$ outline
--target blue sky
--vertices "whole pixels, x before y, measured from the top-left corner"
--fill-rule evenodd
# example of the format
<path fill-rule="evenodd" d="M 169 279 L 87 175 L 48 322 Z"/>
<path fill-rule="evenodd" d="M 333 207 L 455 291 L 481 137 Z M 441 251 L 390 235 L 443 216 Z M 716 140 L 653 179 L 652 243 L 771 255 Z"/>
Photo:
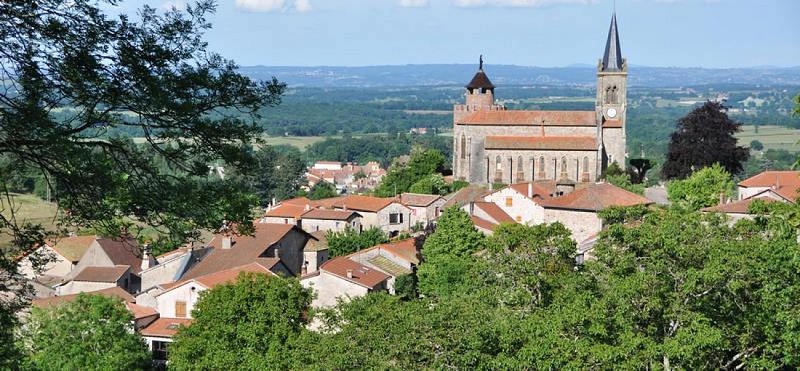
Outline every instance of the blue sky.
<path fill-rule="evenodd" d="M 574 64 L 595 64 L 603 51 L 614 0 L 219 0 L 218 12 L 210 18 L 215 27 L 207 33 L 210 48 L 243 65 L 314 66 L 344 66 L 457 63 L 476 63 L 479 54 L 483 54 L 487 64 L 509 64 L 533 66 L 564 66 Z M 623 54 L 633 65 L 692 67 L 800 66 L 800 0 L 617 0 L 616 7 Z M 121 9 L 128 11 L 144 1 L 157 7 L 184 6 L 188 0 L 139 0 L 122 2 Z"/>

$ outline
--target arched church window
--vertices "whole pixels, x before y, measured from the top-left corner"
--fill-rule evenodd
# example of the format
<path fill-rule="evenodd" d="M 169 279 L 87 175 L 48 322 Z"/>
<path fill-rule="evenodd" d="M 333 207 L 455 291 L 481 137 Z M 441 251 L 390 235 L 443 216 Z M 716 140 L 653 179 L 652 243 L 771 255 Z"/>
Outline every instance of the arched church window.
<path fill-rule="evenodd" d="M 502 161 L 501 156 L 496 156 L 496 169 L 497 171 L 501 171 L 502 169 Z"/>
<path fill-rule="evenodd" d="M 541 156 L 539 160 L 539 172 L 542 173 L 544 172 L 545 166 L 545 160 L 544 156 Z"/>
<path fill-rule="evenodd" d="M 562 173 L 566 173 L 567 171 L 567 161 L 566 157 L 562 157 L 561 162 L 561 171 Z"/>
<path fill-rule="evenodd" d="M 461 135 L 460 146 L 460 157 L 461 159 L 465 159 L 466 157 L 466 138 L 464 134 Z"/>
<path fill-rule="evenodd" d="M 604 103 L 611 103 L 611 97 L 612 91 L 611 93 L 612 88 L 611 87 L 607 87 L 605 91 L 605 96 Z"/>
<path fill-rule="evenodd" d="M 617 97 L 617 86 L 613 86 L 611 89 L 610 103 L 616 103 L 618 102 Z"/>
<path fill-rule="evenodd" d="M 583 159 L 583 171 L 584 173 L 588 173 L 589 171 L 589 160 L 588 156 L 585 156 Z"/>

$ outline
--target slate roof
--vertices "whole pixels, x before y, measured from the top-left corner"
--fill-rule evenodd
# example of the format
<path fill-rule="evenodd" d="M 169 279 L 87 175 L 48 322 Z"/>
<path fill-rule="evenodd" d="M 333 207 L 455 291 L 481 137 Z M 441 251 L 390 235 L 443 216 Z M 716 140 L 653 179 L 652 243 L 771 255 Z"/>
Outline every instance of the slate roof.
<path fill-rule="evenodd" d="M 214 249 L 200 262 L 186 273 L 183 278 L 188 279 L 200 277 L 212 273 L 244 265 L 253 262 L 257 262 L 265 266 L 271 267 L 277 264 L 276 258 L 264 258 L 260 257 L 269 247 L 282 239 L 294 229 L 302 233 L 308 234 L 295 226 L 290 224 L 264 223 L 254 223 L 255 231 L 254 236 L 231 235 L 231 249 L 222 249 L 222 240 L 225 236 L 217 233 L 208 244 Z"/>
<path fill-rule="evenodd" d="M 400 196 L 400 203 L 407 206 L 422 207 L 426 207 L 442 197 L 438 195 L 434 195 L 411 193 L 402 193 Z"/>
<path fill-rule="evenodd" d="M 616 14 L 613 12 L 610 26 L 606 45 L 602 62 L 602 71 L 607 71 L 611 72 L 616 71 L 621 71 L 623 68 L 623 62 L 620 45 L 617 25 Z"/>
<path fill-rule="evenodd" d="M 366 266 L 353 261 L 344 255 L 325 262 L 319 269 L 334 275 L 340 278 L 367 288 L 373 289 L 381 283 L 390 278 L 390 276 L 376 269 L 372 269 Z M 352 278 L 347 278 L 347 270 L 352 270 Z"/>
<path fill-rule="evenodd" d="M 139 330 L 140 334 L 144 336 L 157 337 L 165 337 L 170 338 L 175 335 L 181 326 L 190 326 L 194 319 L 184 318 L 170 318 L 162 317 L 157 319 L 146 327 Z"/>
<path fill-rule="evenodd" d="M 71 236 L 69 237 L 63 237 L 47 244 L 55 251 L 70 262 L 77 263 L 86 251 L 97 238 L 97 236 Z"/>
<path fill-rule="evenodd" d="M 115 239 L 102 238 L 97 240 L 97 241 L 101 248 L 115 265 L 129 265 L 133 273 L 138 273 L 141 271 L 142 253 L 137 241 L 133 238 Z"/>
<path fill-rule="evenodd" d="M 91 295 L 100 295 L 102 296 L 118 298 L 124 302 L 129 303 L 135 302 L 135 298 L 123 289 L 118 286 L 90 292 L 85 292 L 82 294 Z M 79 294 L 74 294 L 36 299 L 32 300 L 32 305 L 41 308 L 46 308 L 63 303 L 73 301 Z"/>
<path fill-rule="evenodd" d="M 132 268 L 128 265 L 117 265 L 112 267 L 96 266 L 88 266 L 81 270 L 71 281 L 95 282 L 115 283 L 127 272 Z"/>
<path fill-rule="evenodd" d="M 511 110 L 488 110 L 486 111 L 478 111 L 462 118 L 457 124 L 468 125 L 486 125 L 509 126 L 541 126 L 544 119 L 544 126 L 596 126 L 596 115 L 595 111 L 533 111 Z"/>
<path fill-rule="evenodd" d="M 653 204 L 651 200 L 608 183 L 598 183 L 589 185 L 584 188 L 578 189 L 570 193 L 560 197 L 546 199 L 539 202 L 544 208 L 564 209 L 596 212 L 612 206 L 628 206 Z"/>
<path fill-rule="evenodd" d="M 493 149 L 537 150 L 556 150 L 597 151 L 597 143 L 594 137 L 539 136 L 487 136 L 485 140 L 485 146 L 486 150 Z"/>

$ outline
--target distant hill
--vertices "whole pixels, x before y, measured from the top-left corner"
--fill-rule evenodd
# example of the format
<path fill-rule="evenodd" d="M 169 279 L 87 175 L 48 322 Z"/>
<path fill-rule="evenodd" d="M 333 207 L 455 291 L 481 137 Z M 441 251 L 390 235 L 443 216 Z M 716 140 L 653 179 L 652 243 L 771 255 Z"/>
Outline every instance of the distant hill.
<path fill-rule="evenodd" d="M 242 67 L 241 71 L 252 78 L 261 79 L 269 79 L 273 76 L 293 86 L 324 87 L 374 87 L 440 85 L 461 85 L 468 82 L 476 70 L 476 66 L 471 64 L 433 64 L 429 65 L 408 65 L 345 67 L 326 67 L 250 66 Z M 787 68 L 765 67 L 720 69 L 654 67 L 631 66 L 629 73 L 629 86 L 656 87 L 675 87 L 717 84 L 783 85 L 800 85 L 800 66 Z M 595 68 L 583 65 L 551 68 L 506 65 L 488 65 L 485 70 L 496 86 L 537 84 L 556 85 L 595 85 Z"/>

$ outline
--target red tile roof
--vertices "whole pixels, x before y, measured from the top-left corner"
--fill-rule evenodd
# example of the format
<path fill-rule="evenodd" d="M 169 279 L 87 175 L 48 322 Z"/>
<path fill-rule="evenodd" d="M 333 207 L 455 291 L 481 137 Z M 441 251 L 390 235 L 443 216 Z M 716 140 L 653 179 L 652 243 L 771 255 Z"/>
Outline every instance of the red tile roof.
<path fill-rule="evenodd" d="M 596 115 L 595 111 L 534 111 L 501 110 L 497 111 L 479 111 L 462 118 L 457 124 L 470 125 L 496 125 L 507 126 L 511 125 L 530 126 L 541 126 L 544 119 L 544 126 L 596 126 Z"/>
<path fill-rule="evenodd" d="M 152 316 L 158 315 L 158 312 L 153 308 L 140 305 L 133 303 L 128 302 L 126 305 L 127 309 L 132 313 L 135 320 Z"/>
<path fill-rule="evenodd" d="M 245 265 L 220 271 L 196 278 L 195 280 L 208 288 L 212 288 L 217 285 L 222 283 L 233 282 L 242 272 L 261 273 L 269 275 L 276 275 L 270 269 L 280 261 L 276 258 L 265 258 L 270 260 L 250 263 Z"/>
<path fill-rule="evenodd" d="M 784 186 L 800 186 L 800 171 L 765 171 L 738 183 L 739 186 L 744 187 L 761 187 Z"/>
<path fill-rule="evenodd" d="M 373 289 L 380 284 L 391 277 L 377 270 L 373 269 L 353 261 L 345 256 L 340 256 L 324 263 L 319 269 L 351 282 L 370 289 Z M 352 278 L 348 278 L 347 273 L 348 269 L 352 271 Z"/>
<path fill-rule="evenodd" d="M 773 199 L 768 197 L 752 197 L 747 199 L 737 201 L 729 203 L 701 209 L 701 211 L 706 212 L 717 212 L 729 214 L 748 214 L 747 210 L 752 203 L 756 200 L 760 200 L 764 202 L 777 202 Z"/>
<path fill-rule="evenodd" d="M 590 211 L 599 211 L 614 206 L 622 206 L 645 205 L 653 203 L 651 200 L 608 183 L 590 184 L 584 188 L 578 189 L 566 195 L 559 197 L 547 199 L 540 201 L 540 205 L 546 208 L 564 209 Z"/>
<path fill-rule="evenodd" d="M 489 221 L 476 216 L 470 216 L 471 219 L 474 225 L 479 228 L 491 231 L 494 231 L 499 225 L 500 224 L 496 224 Z"/>
<path fill-rule="evenodd" d="M 94 266 L 88 266 L 81 270 L 72 280 L 73 281 L 95 282 L 114 283 L 118 281 L 123 275 L 131 269 L 131 267 L 127 265 L 117 265 L 112 267 Z"/>
<path fill-rule="evenodd" d="M 382 198 L 370 196 L 354 195 L 349 195 L 336 201 L 332 206 L 338 209 L 346 209 L 369 212 L 377 212 L 398 200 L 395 198 Z"/>
<path fill-rule="evenodd" d="M 304 213 L 308 211 L 305 205 L 296 204 L 288 203 L 283 203 L 275 207 L 265 213 L 265 216 L 269 217 L 290 218 L 299 218 Z"/>
<path fill-rule="evenodd" d="M 133 273 L 138 273 L 141 271 L 142 259 L 141 260 L 142 253 L 137 241 L 132 238 L 117 238 L 113 239 L 103 238 L 97 240 L 97 241 L 101 248 L 115 265 L 129 265 Z"/>
<path fill-rule="evenodd" d="M 118 298 L 127 303 L 131 303 L 135 302 L 135 298 L 123 289 L 115 286 L 115 287 L 89 292 L 85 292 L 86 295 L 99 295 Z M 36 299 L 32 300 L 32 305 L 41 308 L 46 308 L 63 303 L 73 301 L 80 294 L 72 294 L 68 295 L 58 296 Z"/>
<path fill-rule="evenodd" d="M 603 124 L 603 128 L 622 128 L 622 124 L 620 120 L 616 119 L 612 119 L 610 120 L 606 120 Z"/>
<path fill-rule="evenodd" d="M 170 318 L 162 317 L 153 322 L 146 327 L 139 330 L 140 334 L 144 336 L 157 337 L 164 337 L 169 338 L 173 337 L 181 326 L 190 326 L 194 319 L 182 318 Z"/>
<path fill-rule="evenodd" d="M 407 206 L 426 207 L 434 202 L 438 200 L 442 197 L 438 195 L 434 195 L 411 193 L 402 193 L 400 196 L 400 203 Z"/>
<path fill-rule="evenodd" d="M 442 208 L 444 209 L 453 206 L 459 207 L 470 202 L 482 200 L 484 196 L 491 193 L 488 189 L 481 185 L 470 184 L 454 193 L 444 196 L 447 200 Z"/>
<path fill-rule="evenodd" d="M 485 147 L 487 150 L 492 149 L 508 149 L 531 150 L 563 150 L 586 151 L 593 151 L 597 150 L 597 144 L 594 137 L 544 136 L 487 136 L 485 140 Z"/>
<path fill-rule="evenodd" d="M 353 218 L 362 216 L 355 211 L 349 210 L 347 211 L 341 210 L 312 209 L 301 216 L 301 219 L 310 219 L 333 220 L 347 221 Z"/>
<path fill-rule="evenodd" d="M 365 252 L 377 249 L 382 249 L 413 264 L 419 264 L 421 258 L 418 246 L 418 241 L 414 238 L 407 238 L 409 239 L 400 240 L 378 245 L 358 251 L 347 256 L 349 257 L 365 253 Z"/>
<path fill-rule="evenodd" d="M 516 221 L 504 211 L 496 204 L 492 202 L 475 202 L 473 206 L 482 210 L 492 218 L 497 223 L 505 222 L 509 222 L 513 223 Z"/>
<path fill-rule="evenodd" d="M 556 180 L 541 180 L 537 181 L 520 183 L 511 184 L 510 187 L 519 193 L 529 198 L 529 184 L 531 189 L 533 198 L 549 198 L 556 188 Z"/>
<path fill-rule="evenodd" d="M 261 254 L 265 252 L 269 247 L 282 239 L 294 229 L 302 234 L 308 234 L 292 224 L 263 223 L 254 223 L 255 234 L 251 236 L 246 236 L 231 234 L 231 249 L 222 249 L 222 240 L 226 235 L 216 234 L 208 245 L 214 248 L 204 259 L 186 273 L 183 278 L 188 279 L 200 277 L 208 274 L 258 261 L 267 267 L 276 264 L 271 260 L 276 258 L 260 258 Z"/>

